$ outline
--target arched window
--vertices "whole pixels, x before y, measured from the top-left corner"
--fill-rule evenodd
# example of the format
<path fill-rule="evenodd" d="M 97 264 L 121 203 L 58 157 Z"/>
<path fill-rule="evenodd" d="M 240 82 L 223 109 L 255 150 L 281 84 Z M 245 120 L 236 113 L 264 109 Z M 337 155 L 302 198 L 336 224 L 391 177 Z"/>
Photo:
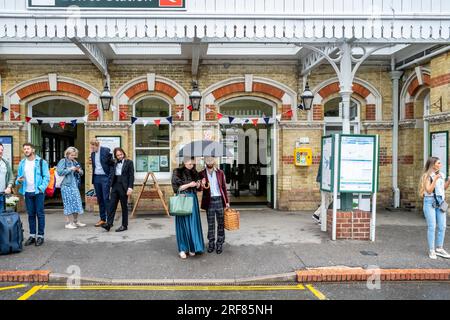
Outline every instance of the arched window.
<path fill-rule="evenodd" d="M 65 118 L 70 117 L 84 117 L 85 110 L 83 105 L 74 101 L 63 99 L 52 99 L 35 104 L 32 109 L 32 118 L 57 118 L 61 117 Z"/>
<path fill-rule="evenodd" d="M 329 118 L 339 119 L 337 118 L 342 119 L 343 111 L 340 105 L 342 99 L 339 97 L 331 99 L 325 103 L 324 108 L 324 115 L 325 119 Z M 353 119 L 357 117 L 358 117 L 358 105 L 354 99 L 351 100 L 350 111 L 350 118 Z"/>
<path fill-rule="evenodd" d="M 138 176 L 143 178 L 146 172 L 152 171 L 158 175 L 158 173 L 170 173 L 170 125 L 162 122 L 159 126 L 154 123 L 156 119 L 164 118 L 170 116 L 170 104 L 164 100 L 159 98 L 151 97 L 138 101 L 134 106 L 134 114 L 139 120 L 135 125 L 135 148 L 136 170 Z"/>
<path fill-rule="evenodd" d="M 250 99 L 240 98 L 238 99 L 233 99 L 232 101 L 224 103 L 220 108 L 220 112 L 228 116 L 232 116 L 237 118 L 254 117 L 264 117 L 262 116 L 273 117 L 273 106 L 267 103 L 254 98 Z"/>

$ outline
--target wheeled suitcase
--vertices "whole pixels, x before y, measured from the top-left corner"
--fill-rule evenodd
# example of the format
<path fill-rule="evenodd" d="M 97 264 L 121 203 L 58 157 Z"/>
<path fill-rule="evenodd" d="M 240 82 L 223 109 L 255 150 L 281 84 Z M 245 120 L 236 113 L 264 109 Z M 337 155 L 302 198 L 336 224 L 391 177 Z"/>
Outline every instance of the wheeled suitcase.
<path fill-rule="evenodd" d="M 20 216 L 17 212 L 0 212 L 0 254 L 2 255 L 21 252 L 23 248 L 23 242 L 24 238 L 23 233 L 24 232 L 23 227 Z"/>

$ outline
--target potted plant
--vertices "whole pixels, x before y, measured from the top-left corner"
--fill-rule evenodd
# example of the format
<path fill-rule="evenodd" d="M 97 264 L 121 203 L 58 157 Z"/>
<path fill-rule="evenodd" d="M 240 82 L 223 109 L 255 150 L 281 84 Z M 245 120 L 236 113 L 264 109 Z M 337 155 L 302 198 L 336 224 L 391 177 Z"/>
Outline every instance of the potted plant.
<path fill-rule="evenodd" d="M 8 196 L 6 196 L 6 211 L 15 212 L 17 212 L 17 205 L 20 199 L 19 198 L 19 197 L 12 195 Z"/>

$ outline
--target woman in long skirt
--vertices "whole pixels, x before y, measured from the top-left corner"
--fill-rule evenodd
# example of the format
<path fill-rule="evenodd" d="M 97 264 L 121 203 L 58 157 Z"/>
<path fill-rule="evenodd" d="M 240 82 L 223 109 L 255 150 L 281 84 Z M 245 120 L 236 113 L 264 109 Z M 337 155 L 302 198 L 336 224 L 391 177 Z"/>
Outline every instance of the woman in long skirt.
<path fill-rule="evenodd" d="M 187 259 L 187 252 L 191 257 L 204 252 L 204 242 L 200 216 L 199 203 L 198 204 L 197 192 L 201 187 L 199 176 L 195 166 L 194 158 L 185 158 L 180 168 L 174 170 L 172 177 L 172 186 L 175 193 L 184 193 L 188 196 L 193 198 L 194 202 L 192 214 L 187 216 L 176 216 L 176 236 L 179 254 L 182 259 Z"/>
<path fill-rule="evenodd" d="M 81 223 L 78 219 L 78 215 L 84 213 L 78 182 L 83 172 L 80 164 L 75 160 L 78 156 L 78 150 L 72 146 L 66 149 L 64 158 L 60 160 L 57 166 L 57 174 L 64 177 L 61 183 L 61 191 L 64 209 L 64 213 L 66 221 L 65 229 L 74 229 L 86 226 L 86 224 Z M 70 216 L 72 217 L 72 221 L 70 221 Z"/>

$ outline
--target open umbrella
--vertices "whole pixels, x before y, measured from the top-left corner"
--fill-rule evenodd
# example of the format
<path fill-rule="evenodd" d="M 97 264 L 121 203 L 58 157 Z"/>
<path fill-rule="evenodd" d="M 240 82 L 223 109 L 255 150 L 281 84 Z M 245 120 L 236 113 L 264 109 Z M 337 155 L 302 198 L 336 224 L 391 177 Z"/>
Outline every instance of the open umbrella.
<path fill-rule="evenodd" d="M 178 153 L 178 157 L 225 157 L 223 156 L 230 157 L 234 156 L 228 151 L 222 143 L 216 141 L 202 140 L 197 140 L 199 141 L 194 141 L 184 146 Z"/>

